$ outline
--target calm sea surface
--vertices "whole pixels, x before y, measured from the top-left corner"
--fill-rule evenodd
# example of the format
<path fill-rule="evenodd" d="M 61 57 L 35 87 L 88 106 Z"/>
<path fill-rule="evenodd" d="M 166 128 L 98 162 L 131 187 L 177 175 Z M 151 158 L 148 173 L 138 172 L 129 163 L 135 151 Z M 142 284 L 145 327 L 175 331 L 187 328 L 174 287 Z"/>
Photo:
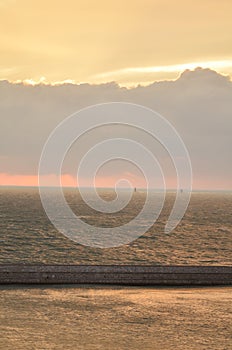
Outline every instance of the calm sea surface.
<path fill-rule="evenodd" d="M 154 264 L 222 265 L 232 265 L 232 193 L 193 193 L 187 212 L 178 227 L 170 234 L 164 234 L 164 227 L 176 196 L 170 192 L 167 196 L 164 208 L 158 220 L 151 229 L 141 237 L 129 244 L 120 247 L 103 249 L 83 246 L 68 239 L 56 230 L 47 217 L 42 207 L 37 188 L 0 188 L 0 263 L 15 263 L 94 264 Z M 92 225 L 103 227 L 118 226 L 130 221 L 142 208 L 145 198 L 145 192 L 137 191 L 126 208 L 117 214 L 102 214 L 91 209 L 84 203 L 77 191 L 69 189 L 65 193 L 67 201 L 74 212 L 83 220 Z M 101 190 L 100 194 L 104 200 L 112 200 L 116 194 L 111 190 Z"/>
<path fill-rule="evenodd" d="M 192 289 L 174 288 L 113 288 L 87 287 L 83 288 L 70 286 L 64 287 L 54 287 L 15 288 L 11 287 L 0 289 L 0 315 L 1 327 L 0 350 L 45 350 L 61 350 L 65 349 L 78 350 L 110 350 L 174 350 L 232 350 L 232 287 L 216 288 L 198 288 Z"/>
<path fill-rule="evenodd" d="M 25 287 L 3 286 L 0 289 L 0 350 L 7 350 L 45 350 L 61 349 L 82 350 L 109 349 L 122 350 L 126 349 L 163 350 L 232 350 L 232 287 L 214 288 L 134 288 L 87 286 L 80 287 L 70 286 Z M 41 205 L 38 190 L 31 188 L 1 188 L 0 193 L 0 263 L 109 264 L 145 264 L 232 265 L 232 193 L 193 193 L 189 207 L 180 225 L 170 234 L 164 234 L 164 227 L 175 198 L 174 194 L 168 193 L 163 211 L 156 224 L 144 235 L 130 244 L 115 248 L 102 249 L 83 246 L 68 239 L 58 232 L 49 221 Z M 129 221 L 141 210 L 146 195 L 141 191 L 136 192 L 128 206 L 121 212 L 113 215 L 98 213 L 86 206 L 76 190 L 67 190 L 65 194 L 67 201 L 74 212 L 85 221 L 92 225 L 108 227 L 120 225 Z M 115 195 L 113 191 L 102 189 L 100 195 L 106 200 L 112 200 Z"/>

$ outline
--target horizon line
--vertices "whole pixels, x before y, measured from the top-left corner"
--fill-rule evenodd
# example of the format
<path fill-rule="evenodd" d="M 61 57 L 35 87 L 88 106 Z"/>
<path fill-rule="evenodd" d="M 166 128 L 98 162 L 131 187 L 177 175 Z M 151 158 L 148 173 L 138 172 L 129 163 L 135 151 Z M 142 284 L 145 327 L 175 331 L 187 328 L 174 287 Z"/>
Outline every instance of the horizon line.
<path fill-rule="evenodd" d="M 0 188 L 42 188 L 53 189 L 61 187 L 59 186 L 46 186 L 26 185 L 0 185 Z M 199 189 L 201 188 L 198 188 L 190 190 L 186 189 L 183 189 L 183 191 L 194 192 L 232 192 L 232 189 L 219 189 L 205 188 Z M 115 187 L 106 187 L 98 186 L 94 187 L 88 186 L 63 186 L 62 189 L 80 189 L 78 188 L 87 189 L 94 189 L 92 188 L 98 189 L 102 189 L 115 190 Z M 150 188 L 150 189 L 147 190 L 163 191 L 173 191 L 177 192 L 178 190 L 179 189 L 173 188 L 168 188 L 164 189 L 160 188 Z M 117 187 L 118 189 L 123 190 L 133 190 L 134 188 L 135 187 L 129 188 L 131 187 Z M 137 187 L 136 188 L 139 192 L 139 190 L 146 191 L 147 189 L 144 187 Z"/>

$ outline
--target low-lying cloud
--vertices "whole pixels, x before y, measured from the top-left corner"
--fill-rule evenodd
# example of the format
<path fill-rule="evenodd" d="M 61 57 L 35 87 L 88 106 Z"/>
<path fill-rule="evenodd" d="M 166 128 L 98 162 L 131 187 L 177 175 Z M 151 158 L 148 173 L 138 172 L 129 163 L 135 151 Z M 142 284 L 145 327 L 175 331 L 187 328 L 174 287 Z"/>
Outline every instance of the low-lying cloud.
<path fill-rule="evenodd" d="M 229 78 L 221 75 L 211 70 L 198 68 L 193 71 L 186 71 L 175 81 L 167 81 L 157 82 L 145 87 L 140 86 L 131 89 L 121 88 L 114 82 L 100 85 L 83 84 L 79 85 L 67 84 L 53 86 L 41 84 L 34 86 L 19 84 L 13 84 L 6 81 L 0 81 L 0 114 L 1 118 L 0 141 L 0 173 L 10 177 L 19 176 L 37 176 L 39 159 L 44 144 L 50 133 L 56 126 L 60 122 L 73 113 L 82 108 L 99 103 L 117 101 L 131 102 L 143 105 L 157 111 L 172 123 L 182 137 L 189 151 L 193 167 L 194 187 L 199 188 L 232 189 L 232 158 L 231 154 L 232 144 L 232 83 Z M 118 126 L 117 130 L 109 126 L 107 131 L 100 128 L 90 139 L 84 135 L 79 144 L 74 146 L 72 151 L 67 157 L 66 166 L 66 173 L 74 176 L 75 172 L 72 168 L 73 163 L 78 162 L 91 145 L 98 140 L 116 135 L 120 135 L 140 139 L 147 136 L 141 134 L 137 131 Z M 167 157 L 159 145 L 148 139 L 144 141 L 165 164 Z M 117 165 L 118 172 L 125 170 L 123 162 Z M 167 161 L 167 172 L 170 168 L 170 179 L 173 175 L 171 168 Z M 112 177 L 112 172 L 108 166 L 107 176 Z M 128 173 L 131 169 L 125 169 Z"/>

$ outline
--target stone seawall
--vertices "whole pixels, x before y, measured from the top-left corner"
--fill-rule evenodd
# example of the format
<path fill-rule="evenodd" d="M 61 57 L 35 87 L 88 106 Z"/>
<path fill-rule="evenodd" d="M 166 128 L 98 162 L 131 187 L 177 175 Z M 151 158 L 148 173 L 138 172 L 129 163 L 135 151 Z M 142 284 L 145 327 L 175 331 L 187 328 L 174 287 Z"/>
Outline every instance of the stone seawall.
<path fill-rule="evenodd" d="M 145 266 L 111 265 L 107 266 L 99 265 L 28 265 L 21 264 L 17 265 L 0 265 L 0 284 L 97 284 L 122 285 L 153 286 L 157 285 L 164 286 L 200 286 L 232 285 L 232 266 Z"/>

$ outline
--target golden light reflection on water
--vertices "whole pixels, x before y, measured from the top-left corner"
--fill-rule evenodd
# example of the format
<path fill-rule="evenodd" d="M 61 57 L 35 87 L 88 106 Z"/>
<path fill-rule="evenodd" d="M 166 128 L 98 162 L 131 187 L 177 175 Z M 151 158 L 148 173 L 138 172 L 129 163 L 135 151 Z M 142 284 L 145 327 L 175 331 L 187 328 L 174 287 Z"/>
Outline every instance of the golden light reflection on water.
<path fill-rule="evenodd" d="M 168 194 L 163 211 L 156 223 L 148 232 L 130 244 L 112 249 L 94 249 L 76 244 L 60 234 L 49 221 L 42 208 L 37 189 L 17 189 L 13 190 L 5 188 L 0 191 L 0 204 L 1 218 L 0 222 L 1 242 L 0 263 L 5 264 L 9 263 L 46 264 L 106 264 L 173 265 L 232 265 L 232 218 L 231 214 L 232 200 L 232 193 L 193 193 L 191 199 L 189 207 L 179 226 L 169 235 L 164 234 L 164 227 L 175 199 L 175 194 Z M 66 199 L 74 213 L 81 216 L 82 221 L 98 227 L 115 227 L 126 223 L 139 213 L 144 203 L 145 194 L 139 191 L 134 195 L 132 200 L 124 210 L 117 214 L 107 214 L 96 212 L 81 201 L 80 195 L 71 189 L 66 191 Z M 116 192 L 102 190 L 101 195 L 105 200 L 113 199 Z"/>
<path fill-rule="evenodd" d="M 71 287 L 40 287 L 22 288 L 6 287 L 1 289 L 1 332 L 0 349 L 18 349 L 113 349 L 188 349 L 230 349 L 232 345 L 232 324 L 232 287 L 214 288 L 177 289 L 129 288 Z"/>

